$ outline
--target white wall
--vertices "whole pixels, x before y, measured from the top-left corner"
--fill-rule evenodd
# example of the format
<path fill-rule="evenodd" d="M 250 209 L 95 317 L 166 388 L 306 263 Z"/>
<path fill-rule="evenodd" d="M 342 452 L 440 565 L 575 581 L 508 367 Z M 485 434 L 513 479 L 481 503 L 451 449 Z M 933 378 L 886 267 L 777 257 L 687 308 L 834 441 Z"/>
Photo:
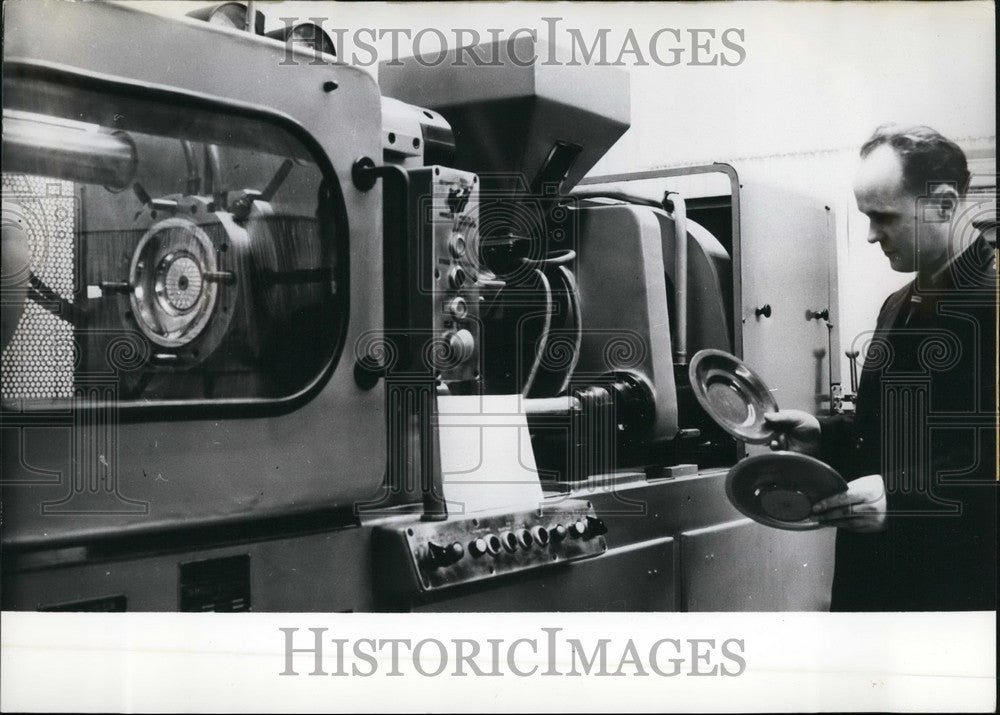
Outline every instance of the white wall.
<path fill-rule="evenodd" d="M 739 67 L 632 67 L 634 128 L 598 167 L 603 171 L 701 161 L 856 148 L 878 123 L 891 120 L 926 123 L 957 139 L 996 134 L 994 9 L 991 3 L 749 3 L 745 4 L 659 6 L 640 13 L 642 26 L 744 27 L 748 59 Z"/>

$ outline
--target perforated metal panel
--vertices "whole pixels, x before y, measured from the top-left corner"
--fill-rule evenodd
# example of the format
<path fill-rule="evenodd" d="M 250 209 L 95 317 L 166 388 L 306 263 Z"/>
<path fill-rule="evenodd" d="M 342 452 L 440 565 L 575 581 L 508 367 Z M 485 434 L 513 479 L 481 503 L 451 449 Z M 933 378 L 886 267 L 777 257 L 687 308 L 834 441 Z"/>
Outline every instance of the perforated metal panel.
<path fill-rule="evenodd" d="M 71 323 L 57 316 L 61 300 L 73 304 L 75 288 L 74 250 L 76 222 L 76 202 L 72 183 L 48 178 L 4 173 L 2 177 L 3 202 L 4 250 L 8 250 L 7 225 L 13 225 L 21 229 L 18 234 L 27 236 L 30 256 L 28 267 L 33 278 L 55 294 L 44 298 L 36 293 L 33 299 L 25 301 L 16 329 L 0 360 L 2 377 L 0 393 L 5 400 L 67 398 L 72 396 L 75 349 Z M 5 266 L 4 289 L 20 280 L 27 281 L 22 265 Z M 22 296 L 16 293 L 4 296 L 4 301 L 20 301 Z"/>

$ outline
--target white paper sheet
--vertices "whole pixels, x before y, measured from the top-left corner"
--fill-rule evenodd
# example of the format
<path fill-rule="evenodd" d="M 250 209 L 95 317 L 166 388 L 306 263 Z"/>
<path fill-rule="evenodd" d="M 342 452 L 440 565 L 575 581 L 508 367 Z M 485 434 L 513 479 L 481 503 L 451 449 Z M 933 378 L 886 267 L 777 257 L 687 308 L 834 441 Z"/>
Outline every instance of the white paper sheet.
<path fill-rule="evenodd" d="M 516 508 L 533 509 L 539 506 L 543 497 L 529 435 L 526 417 L 520 408 L 522 399 L 520 395 L 492 395 L 488 396 L 440 396 L 438 404 L 441 448 L 442 484 L 450 515 Z"/>

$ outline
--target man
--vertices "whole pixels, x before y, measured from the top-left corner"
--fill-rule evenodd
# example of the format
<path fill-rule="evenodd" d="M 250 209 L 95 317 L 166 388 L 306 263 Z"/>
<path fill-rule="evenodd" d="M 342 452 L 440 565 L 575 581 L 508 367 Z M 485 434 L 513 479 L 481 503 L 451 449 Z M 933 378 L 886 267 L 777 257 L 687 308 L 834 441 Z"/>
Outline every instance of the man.
<path fill-rule="evenodd" d="M 880 126 L 861 149 L 861 162 L 854 187 L 858 207 L 870 220 L 869 244 L 878 244 L 895 271 L 917 273 L 913 281 L 886 299 L 867 347 L 854 415 L 820 418 L 792 409 L 765 416 L 779 434 L 770 446 L 811 453 L 836 467 L 849 482 L 847 491 L 818 502 L 812 509 L 819 522 L 838 527 L 832 606 L 833 611 L 996 610 L 996 265 L 994 248 L 968 228 L 959 203 L 969 179 L 966 158 L 958 146 L 928 127 Z"/>

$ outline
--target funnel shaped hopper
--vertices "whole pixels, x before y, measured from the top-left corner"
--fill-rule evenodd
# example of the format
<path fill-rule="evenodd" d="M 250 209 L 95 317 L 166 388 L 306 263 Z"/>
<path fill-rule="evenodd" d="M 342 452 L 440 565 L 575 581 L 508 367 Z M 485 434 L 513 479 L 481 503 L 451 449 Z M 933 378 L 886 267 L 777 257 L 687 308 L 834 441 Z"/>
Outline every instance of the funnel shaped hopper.
<path fill-rule="evenodd" d="M 503 41 L 450 51 L 443 59 L 437 56 L 399 59 L 379 66 L 379 77 L 383 95 L 438 111 L 451 125 L 456 140 L 456 168 L 480 174 L 484 189 L 517 194 L 566 193 L 586 174 L 630 126 L 629 75 L 615 67 L 573 66 L 555 62 L 547 45 L 527 36 L 519 36 Z"/>

